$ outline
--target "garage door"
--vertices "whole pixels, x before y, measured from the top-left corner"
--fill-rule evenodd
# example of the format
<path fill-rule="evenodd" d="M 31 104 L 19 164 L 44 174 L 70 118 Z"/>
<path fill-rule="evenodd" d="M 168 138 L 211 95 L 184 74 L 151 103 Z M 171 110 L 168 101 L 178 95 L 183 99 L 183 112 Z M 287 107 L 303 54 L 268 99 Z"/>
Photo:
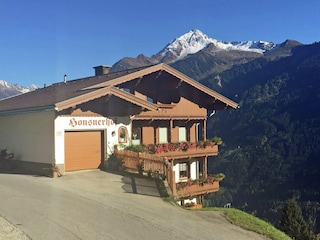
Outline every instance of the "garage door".
<path fill-rule="evenodd" d="M 89 169 L 96 169 L 100 166 L 102 158 L 102 138 L 102 131 L 91 131 L 89 132 L 65 132 L 65 170 L 68 171 L 80 170 Z"/>

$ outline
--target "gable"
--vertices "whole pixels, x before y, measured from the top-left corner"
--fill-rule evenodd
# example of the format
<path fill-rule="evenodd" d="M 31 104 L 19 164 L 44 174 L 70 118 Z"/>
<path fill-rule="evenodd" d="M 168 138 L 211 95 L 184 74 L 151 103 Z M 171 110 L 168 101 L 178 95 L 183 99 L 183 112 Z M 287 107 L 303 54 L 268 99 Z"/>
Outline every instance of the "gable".
<path fill-rule="evenodd" d="M 173 118 L 178 119 L 184 119 L 188 120 L 193 119 L 205 119 L 207 115 L 207 111 L 205 108 L 201 108 L 196 104 L 189 100 L 183 97 L 181 97 L 179 102 L 174 104 L 162 104 L 158 103 L 157 105 L 161 108 L 160 109 L 159 111 L 150 112 L 150 111 L 146 112 L 142 112 L 136 116 L 135 117 L 136 121 L 138 119 L 169 119 Z"/>
<path fill-rule="evenodd" d="M 216 92 L 195 81 L 194 80 L 165 64 L 158 64 L 115 79 L 92 86 L 84 89 L 88 90 L 95 88 L 103 88 L 109 86 L 116 86 L 120 88 L 127 89 L 133 93 L 137 91 L 144 95 L 152 98 L 154 102 L 169 103 L 177 103 L 182 96 L 204 108 L 211 110 L 221 110 L 227 108 L 238 108 L 238 104 Z"/>

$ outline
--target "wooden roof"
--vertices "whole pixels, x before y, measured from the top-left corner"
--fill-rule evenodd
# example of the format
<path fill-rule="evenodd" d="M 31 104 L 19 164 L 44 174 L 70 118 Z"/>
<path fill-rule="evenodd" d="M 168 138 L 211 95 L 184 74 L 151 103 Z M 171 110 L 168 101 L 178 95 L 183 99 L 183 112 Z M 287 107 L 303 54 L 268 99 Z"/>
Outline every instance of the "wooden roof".
<path fill-rule="evenodd" d="M 159 108 L 157 105 L 141 99 L 130 93 L 131 92 L 137 91 L 155 100 L 164 104 L 168 104 L 178 102 L 181 96 L 186 98 L 209 110 L 214 109 L 237 108 L 238 104 L 216 92 L 208 88 L 165 64 L 156 64 L 158 65 L 127 70 L 104 75 L 85 78 L 59 83 L 30 92 L 5 99 L 0 101 L 0 114 L 12 111 L 38 109 L 53 108 L 59 112 L 71 108 L 100 100 L 112 97 L 112 99 L 116 98 L 122 102 L 143 110 L 149 110 L 153 111 Z"/>

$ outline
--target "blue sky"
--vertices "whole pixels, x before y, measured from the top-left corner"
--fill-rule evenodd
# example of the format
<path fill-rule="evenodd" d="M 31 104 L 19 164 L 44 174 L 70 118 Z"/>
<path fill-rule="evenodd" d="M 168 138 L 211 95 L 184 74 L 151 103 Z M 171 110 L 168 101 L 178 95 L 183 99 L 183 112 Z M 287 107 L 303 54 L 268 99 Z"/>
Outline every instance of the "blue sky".
<path fill-rule="evenodd" d="M 66 73 L 68 80 L 90 76 L 94 74 L 93 67 L 99 65 L 112 65 L 123 57 L 135 57 L 140 54 L 150 56 L 157 53 L 171 41 L 192 29 L 199 29 L 210 37 L 218 40 L 229 41 L 264 40 L 280 43 L 288 39 L 293 39 L 305 44 L 309 44 L 320 40 L 320 0 L 271 0 L 267 1 L 247 0 L 240 1 L 236 0 L 164 0 L 160 1 L 144 0 L 49 0 L 1 0 L 0 7 L 0 79 L 25 86 L 35 84 L 41 87 L 45 84 L 49 85 L 55 82 L 63 81 L 63 77 Z"/>

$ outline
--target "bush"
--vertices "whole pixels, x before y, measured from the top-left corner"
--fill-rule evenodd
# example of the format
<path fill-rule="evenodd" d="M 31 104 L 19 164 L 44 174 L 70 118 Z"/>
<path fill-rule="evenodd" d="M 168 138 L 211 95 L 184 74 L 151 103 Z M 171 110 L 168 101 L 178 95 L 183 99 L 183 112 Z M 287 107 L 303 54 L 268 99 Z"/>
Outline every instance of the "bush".
<path fill-rule="evenodd" d="M 221 173 L 217 173 L 219 174 L 215 174 L 214 178 L 216 179 L 220 179 L 220 178 L 224 179 L 225 178 L 225 174 Z"/>
<path fill-rule="evenodd" d="M 127 146 L 123 149 L 135 152 L 145 152 L 146 150 L 144 145 L 131 145 Z"/>
<path fill-rule="evenodd" d="M 212 141 L 218 144 L 221 144 L 222 143 L 222 139 L 219 137 L 215 136 L 215 137 L 211 139 Z"/>
<path fill-rule="evenodd" d="M 123 159 L 115 154 L 114 152 L 113 154 L 109 155 L 109 156 L 106 162 L 106 167 L 105 165 L 106 170 L 113 170 L 115 171 L 124 170 L 123 167 L 124 169 L 123 163 Z"/>

